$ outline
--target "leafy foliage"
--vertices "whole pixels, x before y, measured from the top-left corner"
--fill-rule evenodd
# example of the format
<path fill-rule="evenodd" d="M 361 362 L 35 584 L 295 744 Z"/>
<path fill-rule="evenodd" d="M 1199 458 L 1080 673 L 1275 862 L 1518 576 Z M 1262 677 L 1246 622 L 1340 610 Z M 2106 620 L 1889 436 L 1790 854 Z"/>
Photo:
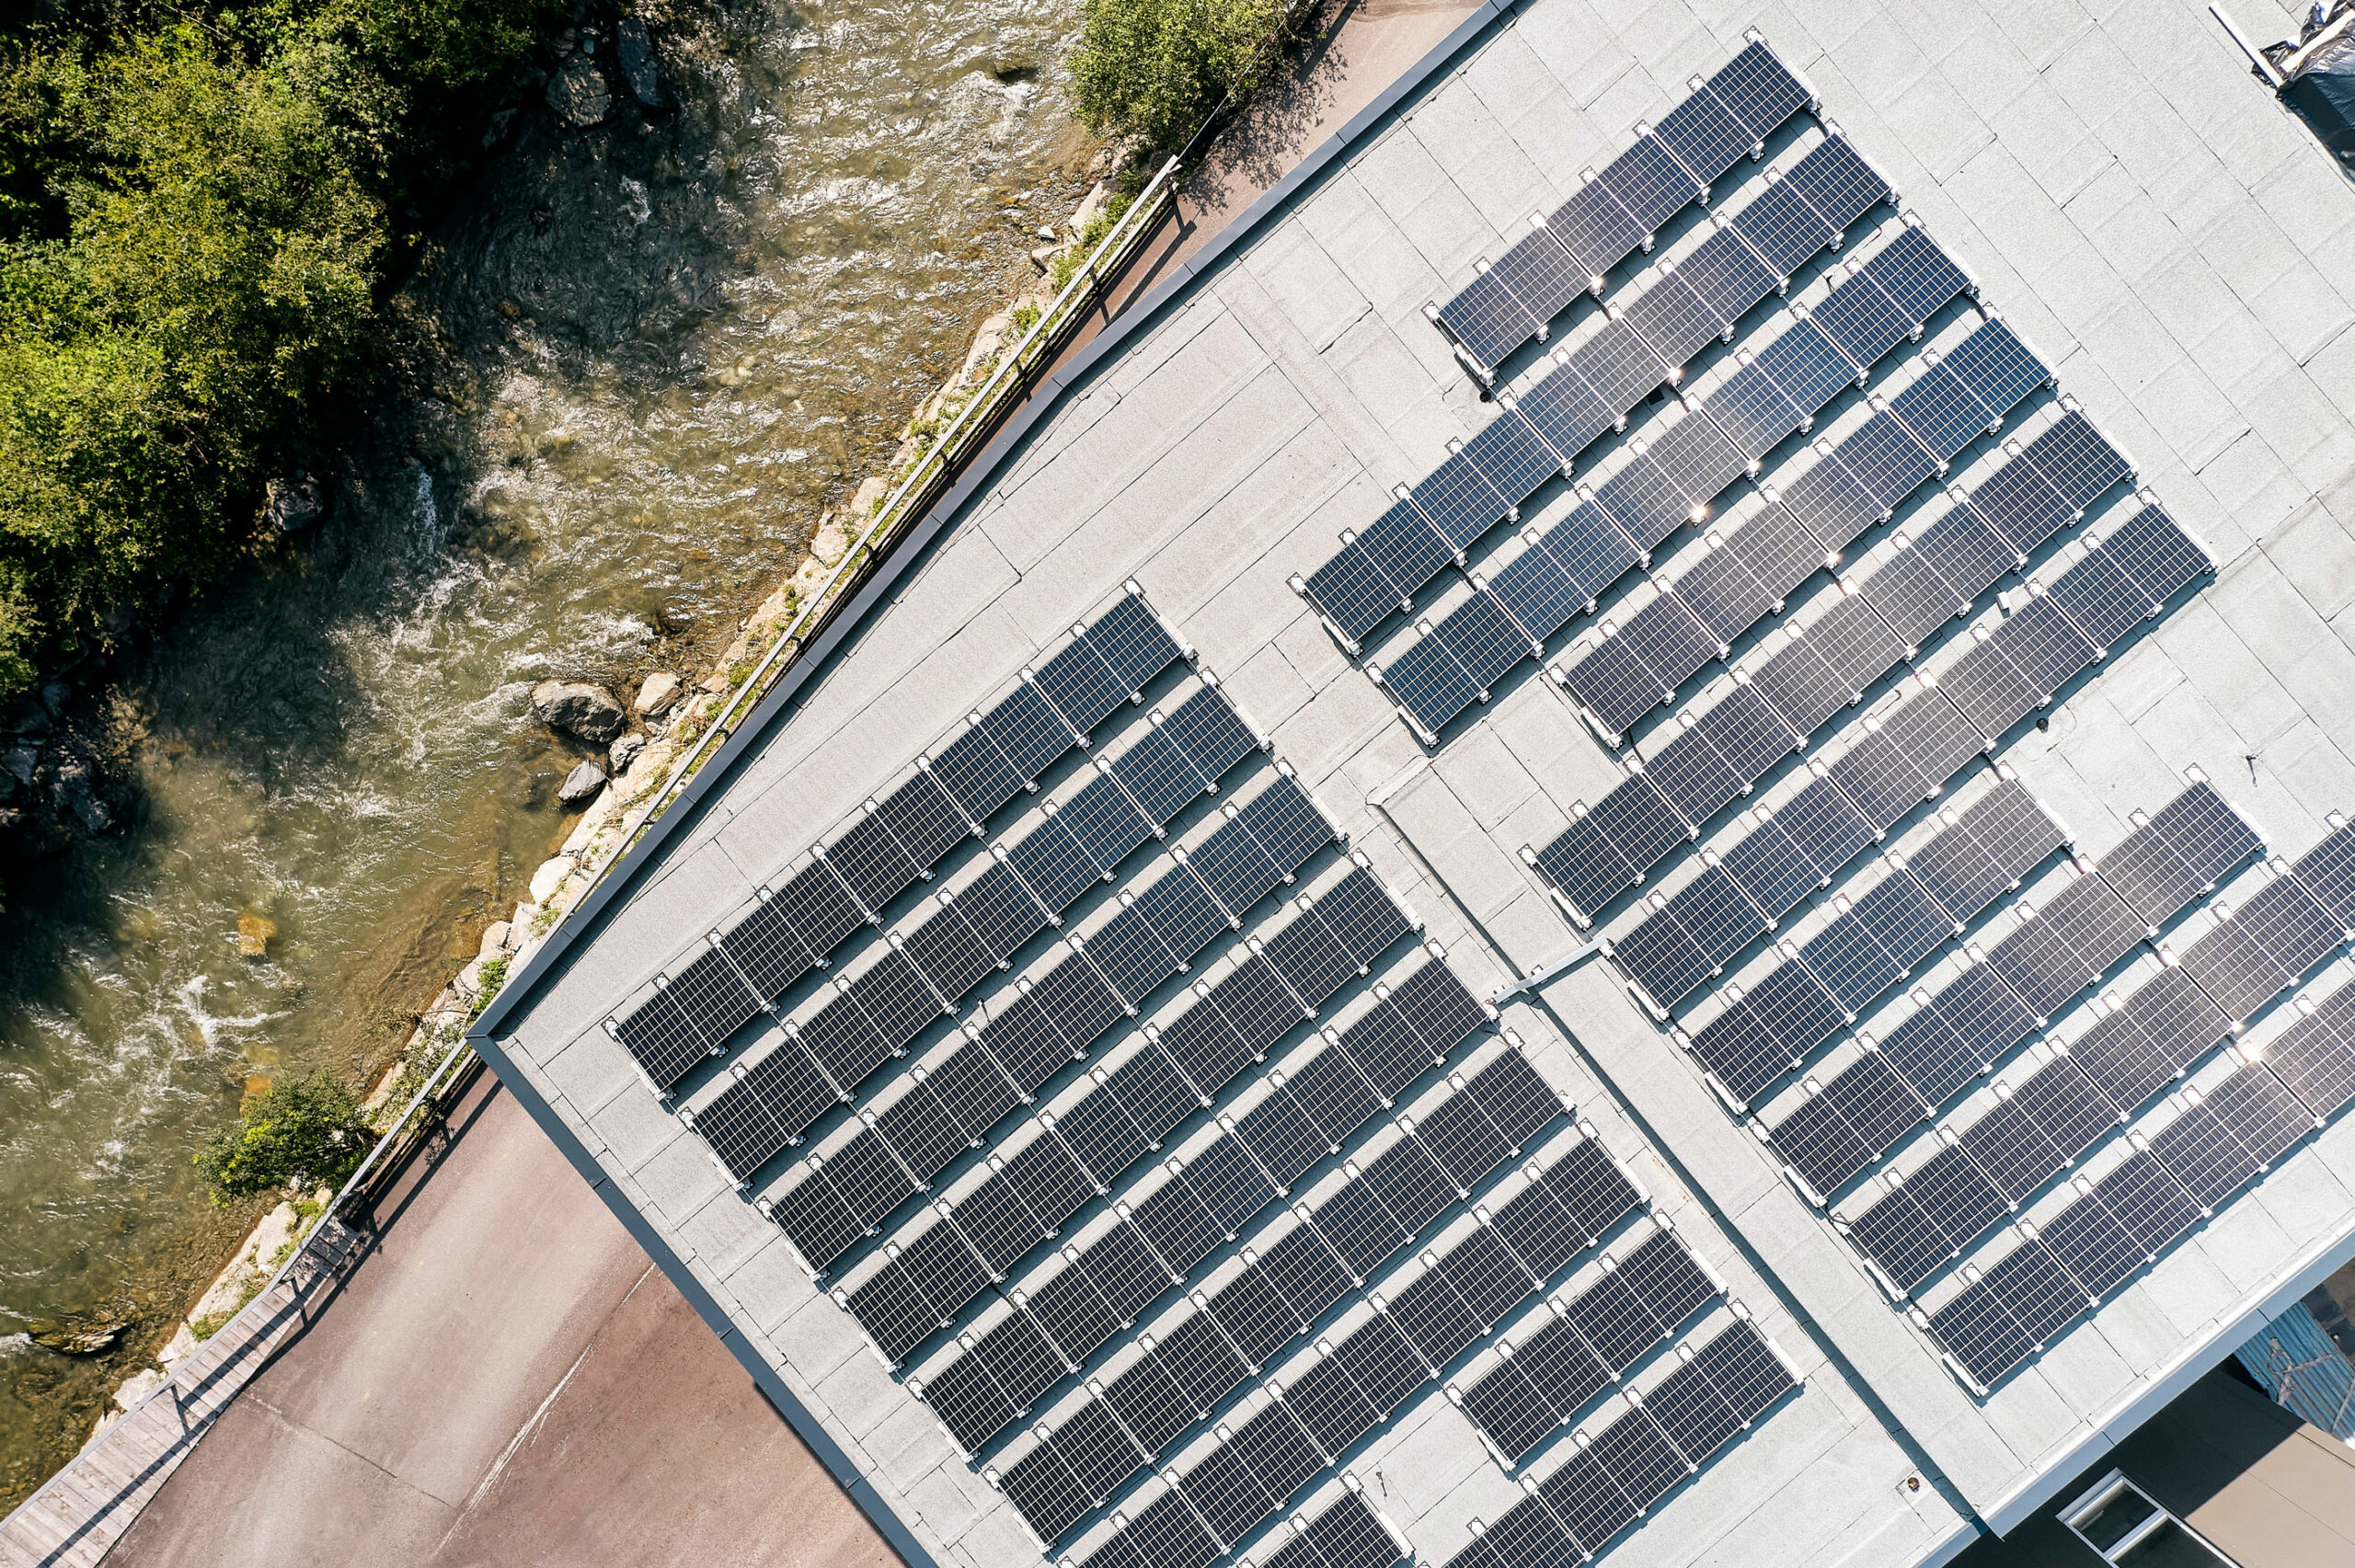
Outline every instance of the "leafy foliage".
<path fill-rule="evenodd" d="M 351 1090 L 334 1075 L 319 1070 L 299 1080 L 275 1082 L 249 1102 L 239 1124 L 210 1134 L 193 1159 L 216 1206 L 285 1190 L 341 1185 L 374 1144 L 374 1134 Z"/>
<path fill-rule="evenodd" d="M 95 0 L 51 19 L 0 29 L 0 698 L 27 684 L 45 653 L 76 647 L 110 609 L 208 578 L 259 545 L 260 489 L 270 473 L 310 464 L 317 431 L 378 361 L 386 281 L 404 247 L 394 220 L 443 168 L 437 133 L 472 127 L 470 89 L 523 57 L 551 0 L 264 0 L 250 8 L 141 10 Z"/>
<path fill-rule="evenodd" d="M 1098 133 L 1134 135 L 1153 148 L 1174 152 L 1180 149 L 1223 97 L 1241 103 L 1255 95 L 1279 63 L 1285 8 L 1281 0 L 1083 0 L 1083 39 L 1071 58 L 1074 103 L 1080 118 Z"/>

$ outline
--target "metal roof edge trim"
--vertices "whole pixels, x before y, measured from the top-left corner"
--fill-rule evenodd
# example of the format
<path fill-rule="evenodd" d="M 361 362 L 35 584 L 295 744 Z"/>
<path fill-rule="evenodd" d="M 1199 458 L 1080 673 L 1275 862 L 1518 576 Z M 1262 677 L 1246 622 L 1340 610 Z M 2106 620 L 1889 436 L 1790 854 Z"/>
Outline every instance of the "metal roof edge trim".
<path fill-rule="evenodd" d="M 467 1031 L 472 1041 L 488 1039 L 526 1001 L 583 934 L 595 928 L 616 896 L 629 887 L 680 828 L 695 818 L 706 794 L 731 774 L 743 755 L 789 707 L 801 686 L 826 666 L 908 567 L 996 476 L 1006 459 L 1038 425 L 1060 408 L 1065 394 L 1135 333 L 1158 320 L 1184 292 L 1246 239 L 1364 134 L 1420 89 L 1489 28 L 1529 0 L 1484 0 L 1484 4 L 1207 244 L 1176 273 L 1112 323 L 1063 369 L 1051 375 L 960 479 L 929 512 L 754 708 L 672 805 L 562 922 Z"/>

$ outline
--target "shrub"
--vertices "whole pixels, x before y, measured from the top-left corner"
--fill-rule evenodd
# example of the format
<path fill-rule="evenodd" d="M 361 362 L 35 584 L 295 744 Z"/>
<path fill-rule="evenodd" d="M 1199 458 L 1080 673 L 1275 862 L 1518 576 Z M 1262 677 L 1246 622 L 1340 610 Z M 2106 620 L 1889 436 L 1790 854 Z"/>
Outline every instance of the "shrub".
<path fill-rule="evenodd" d="M 1082 120 L 1100 134 L 1137 135 L 1154 148 L 1173 152 L 1182 147 L 1223 97 L 1246 102 L 1263 85 L 1278 63 L 1284 8 L 1280 0 L 1082 0 L 1083 39 L 1071 58 L 1074 106 Z"/>
<path fill-rule="evenodd" d="M 317 1070 L 301 1079 L 275 1082 L 249 1102 L 238 1124 L 210 1135 L 193 1158 L 214 1203 L 221 1206 L 292 1188 L 340 1185 L 374 1145 L 374 1135 L 352 1090 L 330 1073 Z"/>

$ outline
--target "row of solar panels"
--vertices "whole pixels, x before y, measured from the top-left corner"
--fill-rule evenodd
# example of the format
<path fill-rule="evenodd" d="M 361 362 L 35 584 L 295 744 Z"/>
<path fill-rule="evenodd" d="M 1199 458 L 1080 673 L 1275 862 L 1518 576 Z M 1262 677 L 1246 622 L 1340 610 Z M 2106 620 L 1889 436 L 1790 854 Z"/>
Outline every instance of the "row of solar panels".
<path fill-rule="evenodd" d="M 1147 1455 L 1155 1454 L 1248 1368 L 1260 1367 L 1274 1347 L 1315 1322 L 1320 1308 L 1372 1271 L 1562 1113 L 1563 1106 L 1517 1052 L 1509 1049 L 1468 1079 L 1451 1079 L 1452 1094 L 1419 1123 L 1399 1122 L 1400 1137 L 1325 1203 L 1295 1209 L 1301 1225 L 1272 1243 L 1264 1239 L 1236 1278 L 1206 1299 L 1197 1297 L 1198 1312 L 1162 1333 L 1159 1350 L 1105 1392 L 1120 1428 Z M 994 1325 L 959 1336 L 959 1351 L 913 1385 L 967 1453 L 977 1453 L 1162 1297 L 1190 1265 L 1161 1257 L 1134 1219 L 1124 1218 L 1096 1241 L 1068 1251 L 1065 1269 L 1014 1296 L 1016 1307 Z M 1370 1123 L 1375 1102 L 1367 1096 L 1360 1120 L 1333 1129 L 1337 1146 Z M 1405 1064 L 1408 1074 L 1428 1064 L 1428 1056 Z"/>
<path fill-rule="evenodd" d="M 2177 1097 L 2174 1119 L 2136 1144 L 2134 1153 L 2097 1181 L 2076 1180 L 2074 1201 L 2040 1226 L 2019 1225 L 2018 1245 L 1983 1272 L 1969 1270 L 1965 1288 L 1936 1311 L 1915 1310 L 1915 1320 L 1944 1346 L 1953 1366 L 1982 1393 L 2108 1296 L 2355 1098 L 2355 986 L 2349 986 L 2316 1004 L 2301 1004 L 2304 1015 L 2260 1055 L 2234 1049 L 2234 1068 L 2204 1094 L 2187 1089 Z"/>
<path fill-rule="evenodd" d="M 933 944 L 912 938 L 885 949 L 873 967 L 844 985 L 808 1020 L 787 1025 L 767 1056 L 731 1064 L 731 1080 L 714 1098 L 682 1113 L 731 1178 L 741 1185 L 891 1058 L 954 1007 L 924 979 L 909 950 L 928 954 Z M 1238 926 L 1243 915 L 1334 839 L 1333 829 L 1305 793 L 1281 766 L 1267 788 L 1237 807 L 1154 889 L 1169 895 L 1154 910 L 1181 914 L 1200 948 L 1217 929 Z M 959 1086 L 975 1094 L 987 1065 L 1000 1067 L 1006 1083 L 1026 1094 L 1116 1020 L 1134 1011 L 1153 988 L 1142 985 L 1133 996 L 1118 991 L 1091 957 L 1069 956 L 980 1032 L 982 1047 Z M 953 919 L 976 902 L 975 891 L 1010 870 L 1011 861 L 998 861 L 916 934 Z M 1057 887 L 1065 909 L 1084 887 L 1115 875 L 1089 859 Z M 1042 902 L 1032 902 L 1020 919 L 999 925 L 999 932 L 1046 929 Z M 1113 780 L 1106 773 L 1082 791 L 1083 796 Z"/>
<path fill-rule="evenodd" d="M 2053 583 L 1976 641 L 1932 683 L 1925 681 L 1778 811 L 1724 853 L 1718 868 L 1761 913 L 1772 919 L 1817 887 L 1946 783 L 1974 753 L 1992 749 L 2005 734 L 2106 655 L 2108 647 L 2212 567 L 2204 550 L 2154 505 L 2147 505 L 2081 555 Z M 1861 692 L 1902 661 L 1906 647 L 1870 616 L 1850 616 L 1844 628 L 1858 638 L 1845 647 L 1818 636 L 1791 639 L 1817 659 L 1812 698 L 1783 696 L 1808 728 L 1785 718 L 1762 685 L 1771 665 L 1734 691 L 1591 807 L 1577 803 L 1570 824 L 1545 847 L 1522 851 L 1581 926 L 1700 831 L 1711 816 L 1771 770 L 1844 703 L 1841 692 Z"/>
<path fill-rule="evenodd" d="M 1350 1485 L 1341 1497 L 1313 1518 L 1294 1515 L 1281 1537 L 1271 1540 L 1258 1568 L 1394 1568 L 1409 1555 L 1373 1507 L 1365 1501 L 1352 1476 L 1344 1478 Z"/>
<path fill-rule="evenodd" d="M 1066 1063 L 1086 1056 L 1108 1028 L 1195 960 L 1228 922 L 1188 866 L 1181 863 L 1121 910 L 1099 933 L 985 1025 L 974 1028 L 886 1111 L 867 1114 L 854 1137 L 821 1158 L 813 1155 L 768 1207 L 813 1275 L 820 1276 L 967 1150 L 984 1146 L 994 1126 Z M 1359 857 L 1349 873 L 1315 900 L 1294 899 L 1294 919 L 1255 949 L 1297 998 L 1321 1000 L 1376 960 L 1411 930 L 1409 920 Z M 1148 1145 L 1198 1103 L 1199 1086 L 1175 1072 L 1162 1048 L 1149 1046 L 1142 1058 L 1097 1079 L 1103 1089 L 1063 1114 L 1054 1130 L 1086 1169 L 1098 1176 L 1129 1164 L 1140 1128 Z"/>
<path fill-rule="evenodd" d="M 942 1205 L 930 1226 L 903 1243 L 887 1245 L 880 1262 L 834 1292 L 889 1363 L 896 1365 L 1087 1201 L 1109 1189 L 1128 1168 L 1114 1162 L 1123 1152 L 1132 1160 L 1198 1106 L 1204 1105 L 1310 1014 L 1262 955 L 1254 955 L 1130 1059 L 1140 1071 L 1099 1085 L 1089 1095 L 1126 1113 L 1129 1127 L 1101 1173 L 1086 1171 L 1060 1134 L 1049 1127 L 958 1205 Z M 1178 1278 L 1239 1223 L 1273 1198 L 1273 1185 L 1241 1143 L 1225 1137 L 1148 1196 L 1119 1209 L 1150 1251 Z M 1405 1061 L 1442 1058 L 1490 1015 L 1437 960 L 1377 1001 L 1361 1037 L 1345 1034 L 1353 1059 L 1375 1054 L 1377 1035 Z M 1404 1069 L 1375 1069 L 1388 1077 Z"/>
<path fill-rule="evenodd" d="M 1317 1353 L 1288 1385 L 1271 1386 L 1247 1419 L 1239 1410 L 1214 1444 L 1184 1467 L 1165 1471 L 1167 1489 L 1134 1514 L 1086 1560 L 1087 1566 L 1125 1561 L 1123 1541 L 1153 1562 L 1166 1536 L 1212 1541 L 1231 1551 L 1323 1468 L 1334 1463 L 1542 1287 L 1545 1276 L 1515 1254 L 1496 1229 L 1473 1230 L 1443 1257 L 1425 1256 L 1426 1271 L 1371 1311 L 1335 1342 L 1318 1341 Z M 1616 1271 L 1651 1322 L 1681 1322 L 1719 1288 L 1665 1228 L 1651 1244 L 1631 1252 Z M 1580 1227 L 1567 1214 L 1548 1221 L 1558 1236 L 1576 1238 Z M 1522 1195 L 1551 1192 L 1541 1181 Z"/>
<path fill-rule="evenodd" d="M 1803 109 L 1813 107 L 1815 97 L 1755 38 L 1711 78 L 1694 78 L 1689 96 L 1597 175 L 1590 171 L 1580 190 L 1552 214 L 1534 217 L 1532 230 L 1494 262 L 1480 262 L 1476 279 L 1445 304 L 1425 307 L 1484 383 L 1493 381 L 1495 368 L 1530 339 L 1545 336 L 1551 320 L 1582 294 L 1602 292 L 1606 275 L 1638 249 L 1648 250 L 1659 229 L 1691 203 L 1709 200 L 1709 189 L 1743 158 L 1762 156 L 1764 142 Z"/>
<path fill-rule="evenodd" d="M 1993 1070 L 2013 1047 L 2128 956 L 2140 942 L 2154 936 L 2261 847 L 2257 835 L 2202 781 L 2150 817 L 2139 815 L 2128 838 L 1998 939 L 1969 948 L 1969 966 L 1935 992 L 1918 988 L 1912 1013 L 1827 1083 L 1806 1080 L 1807 1099 L 1763 1130 L 1767 1143 L 1819 1204 L 1836 1193 L 1969 1084 Z M 1790 1062 L 1776 1058 L 1748 1075 L 1719 1059 L 1735 1082 L 1760 1087 Z"/>
<path fill-rule="evenodd" d="M 1677 1244 L 1664 1231 L 1647 1239 L 1629 1258 L 1632 1268 L 1621 1269 L 1606 1253 L 1603 1272 L 1580 1291 L 1557 1293 L 1547 1299 L 1551 1316 L 1517 1339 L 1499 1339 L 1498 1361 L 1476 1380 L 1449 1387 L 1450 1398 L 1465 1410 L 1504 1466 L 1514 1469 L 1557 1430 L 1569 1425 L 1605 1391 L 1621 1384 L 1716 1293 L 1700 1286 L 1696 1271 L 1674 1270 L 1672 1289 L 1637 1288 L 1629 1282 L 1660 1276 L 1646 1253 Z"/>
<path fill-rule="evenodd" d="M 1758 517 L 1619 625 L 1606 623 L 1590 644 L 1559 665 L 1559 682 L 1610 745 L 1653 707 L 1673 701 L 1676 691 L 1772 612 L 1820 567 L 1842 555 L 1867 529 L 1888 519 L 1918 487 L 1945 474 L 1950 459 L 2008 416 L 2030 393 L 2051 382 L 2050 372 L 1999 322 L 1987 323 L 1836 444 L 1824 445 L 1818 461 Z M 1958 614 L 1963 608 L 1943 595 L 1923 612 Z"/>
<path fill-rule="evenodd" d="M 1674 421 L 1560 522 L 1524 533 L 1528 548 L 1436 624 L 1421 623 L 1421 637 L 1373 672 L 1428 740 L 1530 655 L 1683 524 L 1703 519 L 1718 496 L 1882 357 L 1970 285 L 1964 273 L 1910 225 L 1896 241 L 1850 273 L 1820 307 Z M 1987 322 L 1835 446 L 1740 529 L 1619 628 L 1606 624 L 1600 642 L 1566 668 L 1566 685 L 1609 743 L 1786 601 L 1790 592 L 2002 420 L 2051 375 L 2001 322 Z"/>
<path fill-rule="evenodd" d="M 1834 899 L 1835 918 L 1804 943 L 1782 942 L 1785 962 L 1736 1003 L 1780 1016 L 1786 1006 L 1775 1000 L 1784 988 L 1823 1000 L 1807 1006 L 1841 1023 L 1851 1022 L 1866 1002 L 1900 981 L 2062 845 L 2064 831 L 2005 769 L 2000 769 L 1997 785 L 1966 807 L 1942 810 L 1937 833 L 1903 857 L 1887 856 L 1886 875 L 1867 890 Z M 1720 890 L 1715 899 L 1652 896 L 1652 913 L 1607 945 L 1642 1001 L 1664 1019 L 1772 926 L 1747 900 L 1728 900 Z M 1695 1054 L 1713 1068 L 1714 1035 L 1706 1027 L 1693 1040 Z"/>
<path fill-rule="evenodd" d="M 1563 1568 L 1598 1557 L 1614 1538 L 1801 1383 L 1786 1356 L 1743 1314 L 1701 1346 L 1681 1345 L 1678 1368 L 1591 1436 L 1581 1431 L 1570 1459 L 1494 1522 L 1475 1521 L 1473 1541 L 1449 1559 L 1447 1568 Z"/>
<path fill-rule="evenodd" d="M 1557 352 L 1554 368 L 1476 433 L 1313 573 L 1293 582 L 1350 650 L 1393 612 L 1411 607 L 1412 597 L 1550 479 L 1568 474 L 1578 456 L 1660 387 L 1681 379 L 1684 364 L 1711 339 L 1729 338 L 1739 319 L 1890 195 L 1887 186 L 1837 137 L 1818 146 L 1679 268 L 1574 347 Z M 1935 248 L 1908 243 L 1875 283 L 1832 299 L 1734 378 L 1722 435 L 1712 421 L 1671 434 L 1664 454 L 1677 471 L 1701 472 L 1709 453 L 1725 447 L 1737 475 L 1770 450 L 1964 287 Z M 1680 489 L 1666 465 L 1641 464 L 1610 494 L 1613 515 L 1641 555 L 1692 520 L 1693 508 L 1723 486 L 1722 478 L 1696 496 Z M 1906 271 L 1904 257 L 1920 257 L 1923 268 Z"/>
<path fill-rule="evenodd" d="M 2339 828 L 2292 865 L 2275 864 L 2272 879 L 2195 941 L 2065 1053 L 2056 1052 L 1999 1093 L 1994 1107 L 1968 1127 L 1941 1125 L 1938 1152 L 1902 1178 L 1885 1172 L 1881 1191 L 1844 1226 L 1894 1294 L 1908 1294 L 1968 1249 L 1983 1231 L 2013 1213 L 2160 1092 L 2185 1075 L 2258 1012 L 2355 938 L 2355 828 Z"/>
<path fill-rule="evenodd" d="M 1434 1112 L 1476 1124 L 1476 1145 L 1438 1150 L 1413 1133 L 1390 1151 L 1422 1169 L 1367 1171 L 1262 1254 L 1246 1251 L 1241 1267 L 1214 1290 L 1194 1293 L 1193 1310 L 1157 1334 L 1155 1346 L 1101 1391 L 1034 1430 L 1035 1443 L 988 1471 L 1043 1540 L 1052 1542 L 1101 1505 L 1342 1301 L 1402 1246 L 1540 1133 L 1566 1109 L 1517 1052 L 1507 1049 Z M 1429 1361 L 1461 1333 L 1483 1333 L 1498 1302 L 1521 1299 L 1533 1269 L 1558 1267 L 1637 1200 L 1607 1156 L 1597 1152 L 1536 1187 L 1521 1218 L 1535 1254 L 1524 1258 L 1485 1228 L 1448 1252 L 1386 1304 L 1394 1321 Z M 1337 1456 L 1350 1436 L 1321 1416 L 1321 1405 L 1303 1417 L 1325 1454 Z M 940 1385 L 924 1391 L 939 1408 Z"/>
<path fill-rule="evenodd" d="M 704 1059 L 720 1052 L 733 1034 L 864 925 L 879 923 L 886 908 L 963 841 L 983 837 L 988 820 L 1184 654 L 1132 584 L 1116 604 L 990 709 L 972 715 L 964 729 L 879 802 L 873 801 L 797 874 L 763 894 L 747 911 L 659 979 L 650 995 L 607 1021 L 608 1032 L 629 1052 L 658 1093 L 666 1094 Z M 1226 771 L 1220 761 L 1240 727 L 1221 699 L 1181 709 L 1174 728 L 1159 725 L 1122 760 L 1120 786 L 1133 790 L 1132 805 L 1157 824 Z M 974 910 L 1035 930 L 1049 919 L 1028 895 L 1010 886 L 984 889 Z M 1051 833 L 1031 853 L 1045 876 L 1050 847 L 1062 848 Z M 1001 944 L 977 933 L 973 938 L 984 950 Z"/>

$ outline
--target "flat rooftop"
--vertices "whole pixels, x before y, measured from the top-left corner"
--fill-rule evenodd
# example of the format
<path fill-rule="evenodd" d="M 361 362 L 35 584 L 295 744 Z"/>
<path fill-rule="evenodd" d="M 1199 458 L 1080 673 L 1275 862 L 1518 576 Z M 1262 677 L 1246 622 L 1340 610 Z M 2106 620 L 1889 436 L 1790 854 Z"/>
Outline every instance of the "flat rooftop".
<path fill-rule="evenodd" d="M 2015 1522 L 2355 1249 L 2355 997 L 2349 603 L 2355 603 L 2355 190 L 2193 0 L 1945 6 L 1543 0 L 1488 11 L 1129 321 L 780 692 L 477 1027 L 500 1073 L 913 1562 L 1447 1562 L 1926 1563 Z"/>

